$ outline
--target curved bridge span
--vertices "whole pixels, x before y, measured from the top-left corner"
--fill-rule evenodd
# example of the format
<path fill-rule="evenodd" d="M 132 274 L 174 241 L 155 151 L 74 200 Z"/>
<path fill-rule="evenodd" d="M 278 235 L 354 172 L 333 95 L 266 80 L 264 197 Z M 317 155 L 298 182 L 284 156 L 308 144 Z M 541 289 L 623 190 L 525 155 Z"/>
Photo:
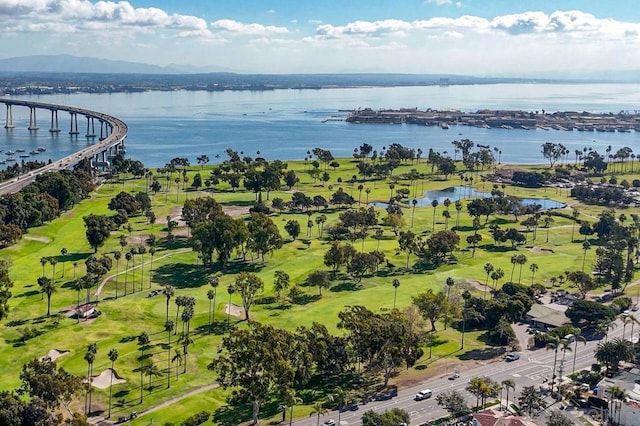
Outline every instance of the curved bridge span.
<path fill-rule="evenodd" d="M 122 120 L 106 114 L 90 110 L 62 105 L 28 101 L 0 98 L 0 102 L 6 106 L 6 114 L 5 129 L 15 128 L 13 121 L 13 107 L 28 107 L 30 111 L 29 126 L 29 132 L 38 130 L 36 115 L 37 110 L 48 110 L 51 115 L 51 125 L 49 132 L 53 133 L 62 131 L 58 128 L 58 111 L 68 112 L 71 120 L 69 135 L 79 135 L 77 116 L 80 115 L 85 117 L 87 121 L 87 129 L 85 137 L 90 138 L 95 138 L 95 123 L 98 122 L 100 126 L 100 133 L 99 142 L 36 170 L 21 175 L 7 182 L 0 183 L 0 195 L 17 192 L 27 185 L 35 180 L 37 176 L 49 172 L 71 168 L 82 160 L 89 159 L 94 167 L 107 166 L 110 158 L 124 151 L 124 141 L 127 135 L 128 127 Z"/>

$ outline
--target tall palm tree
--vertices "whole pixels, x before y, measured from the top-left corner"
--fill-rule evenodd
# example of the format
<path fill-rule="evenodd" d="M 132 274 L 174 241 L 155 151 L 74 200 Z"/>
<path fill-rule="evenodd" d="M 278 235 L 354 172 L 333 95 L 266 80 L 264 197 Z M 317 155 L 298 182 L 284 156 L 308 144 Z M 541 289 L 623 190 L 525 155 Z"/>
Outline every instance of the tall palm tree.
<path fill-rule="evenodd" d="M 116 266 L 115 287 L 115 297 L 117 300 L 118 296 L 118 284 L 119 266 L 119 262 L 123 254 L 119 251 L 115 251 L 113 254 L 114 258 L 116 261 Z"/>
<path fill-rule="evenodd" d="M 131 272 L 132 278 L 131 278 L 133 294 L 136 290 L 135 281 L 135 256 L 137 252 L 136 248 L 132 247 L 131 246 L 129 251 L 131 263 L 132 261 Z"/>
<path fill-rule="evenodd" d="M 190 339 L 190 322 L 193 317 L 194 313 L 194 309 L 193 305 L 188 305 L 184 307 L 181 319 L 183 323 L 184 328 L 186 324 L 186 331 L 183 336 L 183 345 L 184 367 L 183 374 L 187 372 L 187 365 L 188 345 L 193 342 Z"/>
<path fill-rule="evenodd" d="M 521 283 L 521 278 L 523 266 L 526 264 L 527 260 L 527 259 L 526 255 L 522 254 L 519 254 L 517 257 L 517 262 L 519 266 L 519 278 L 518 283 Z"/>
<path fill-rule="evenodd" d="M 47 298 L 47 311 L 46 316 L 49 317 L 50 315 L 51 299 L 52 295 L 56 290 L 55 284 L 52 280 L 47 277 L 39 277 L 37 280 L 41 293 L 46 294 Z"/>
<path fill-rule="evenodd" d="M 186 298 L 185 296 L 177 296 L 175 299 L 175 303 L 177 307 L 176 311 L 176 315 L 174 323 L 176 326 L 174 331 L 174 335 L 177 335 L 177 327 L 180 310 L 180 308 L 185 306 Z"/>
<path fill-rule="evenodd" d="M 501 382 L 501 384 L 502 388 L 506 390 L 506 410 L 508 413 L 509 409 L 509 393 L 512 388 L 515 392 L 515 381 L 512 379 L 506 379 Z"/>
<path fill-rule="evenodd" d="M 229 295 L 229 302 L 227 308 L 227 327 L 228 327 L 230 323 L 231 305 L 231 297 L 234 292 L 235 294 L 235 288 L 232 284 L 227 287 L 227 291 Z"/>
<path fill-rule="evenodd" d="M 513 277 L 516 265 L 518 264 L 518 255 L 514 254 L 513 254 L 510 259 L 510 261 L 512 265 L 512 269 L 510 278 L 510 282 L 513 282 Z"/>
<path fill-rule="evenodd" d="M 62 249 L 61 247 L 60 253 L 63 259 L 62 260 L 62 265 L 63 269 L 62 272 L 62 276 L 64 279 L 65 271 L 65 266 L 64 257 L 67 255 L 68 251 L 64 246 Z"/>
<path fill-rule="evenodd" d="M 173 331 L 174 327 L 173 321 L 166 321 L 164 326 L 165 332 L 166 330 L 168 335 L 167 354 L 167 388 L 170 388 L 171 368 L 171 358 L 170 354 L 171 350 L 171 335 Z"/>
<path fill-rule="evenodd" d="M 84 358 L 88 365 L 87 384 L 87 394 L 85 400 L 85 414 L 89 415 L 91 411 L 92 395 L 92 369 L 95 358 L 97 351 L 97 343 L 90 343 L 87 348 Z"/>
<path fill-rule="evenodd" d="M 591 245 L 589 242 L 585 240 L 582 244 L 583 252 L 582 270 L 584 273 L 586 258 L 586 254 L 589 249 L 590 249 Z"/>
<path fill-rule="evenodd" d="M 450 293 L 451 289 L 455 284 L 455 280 L 451 277 L 447 277 L 445 283 L 447 287 L 447 306 L 450 302 Z M 448 319 L 449 307 L 448 305 L 446 311 L 445 309 L 445 314 L 444 329 L 446 330 L 447 329 Z"/>
<path fill-rule="evenodd" d="M 484 265 L 484 270 L 486 274 L 485 288 L 484 291 L 484 299 L 486 299 L 486 292 L 490 275 L 494 270 L 494 265 L 488 262 Z"/>
<path fill-rule="evenodd" d="M 179 367 L 182 363 L 182 358 L 183 360 L 182 354 L 180 350 L 176 349 L 174 355 L 171 359 L 172 364 L 174 361 L 176 364 L 176 381 L 179 377 Z"/>
<path fill-rule="evenodd" d="M 144 290 L 143 289 L 144 279 L 144 255 L 146 252 L 146 248 L 143 246 L 139 246 L 138 249 L 138 254 L 140 254 L 141 258 L 141 263 L 140 261 L 141 269 L 141 282 L 140 291 Z"/>
<path fill-rule="evenodd" d="M 40 263 L 42 267 L 42 275 L 44 278 L 45 274 L 45 267 L 48 262 L 48 258 L 46 257 L 41 257 L 40 259 Z"/>
<path fill-rule="evenodd" d="M 114 366 L 115 361 L 118 359 L 118 352 L 117 350 L 113 348 L 109 350 L 108 355 L 109 359 L 111 362 L 110 387 L 109 385 L 109 405 L 108 414 L 107 418 L 110 418 L 111 414 L 112 398 L 112 391 L 113 377 L 115 373 Z"/>
<path fill-rule="evenodd" d="M 168 320 L 170 299 L 174 296 L 175 292 L 174 287 L 170 285 L 165 285 L 165 286 L 162 291 L 166 298 L 166 315 L 165 322 L 169 321 Z"/>
<path fill-rule="evenodd" d="M 554 335 L 547 334 L 546 338 L 547 342 L 545 346 L 547 350 L 554 350 L 554 360 L 552 373 L 551 392 L 553 392 L 553 387 L 555 382 L 556 376 L 556 370 L 558 350 L 560 349 L 562 339 Z"/>
<path fill-rule="evenodd" d="M 150 341 L 149 337 L 147 333 L 143 331 L 137 338 L 138 343 L 141 354 L 139 357 L 140 384 L 140 403 L 144 402 L 143 401 L 143 377 L 144 371 L 143 362 L 146 358 L 145 356 L 145 352 L 148 348 Z"/>
<path fill-rule="evenodd" d="M 531 285 L 535 284 L 534 283 L 534 281 L 535 275 L 539 268 L 537 264 L 536 263 L 532 263 L 529 268 L 532 274 L 531 277 Z"/>
<path fill-rule="evenodd" d="M 133 257 L 134 256 L 130 253 L 132 252 L 127 252 L 126 254 L 125 252 L 126 268 L 125 273 L 124 290 L 124 294 L 126 297 L 127 293 L 127 281 L 129 269 L 129 264 Z M 135 287 L 134 285 L 134 289 L 135 291 Z"/>
<path fill-rule="evenodd" d="M 54 257 L 50 257 L 49 260 L 50 265 L 51 263 L 52 269 L 52 281 L 56 282 L 55 281 L 55 273 L 56 265 L 58 262 L 58 260 Z"/>
<path fill-rule="evenodd" d="M 432 227 L 432 232 L 436 231 L 435 230 L 435 220 L 437 205 L 438 207 L 439 203 L 437 199 L 433 199 L 435 200 L 432 200 L 431 205 L 433 207 L 434 211 L 433 210 Z"/>
<path fill-rule="evenodd" d="M 400 285 L 400 281 L 397 279 L 393 279 L 392 284 L 394 288 L 394 300 L 393 307 L 395 310 L 396 306 L 396 302 L 397 290 L 398 289 Z"/>
<path fill-rule="evenodd" d="M 312 409 L 310 413 L 310 416 L 315 415 L 317 415 L 317 426 L 321 425 L 320 424 L 320 416 L 326 414 L 328 410 L 324 407 L 324 403 L 320 401 L 316 401 L 314 404 Z"/>
<path fill-rule="evenodd" d="M 572 229 L 571 240 L 573 243 L 574 237 L 575 225 L 580 214 L 578 209 L 574 208 L 573 207 L 572 214 L 572 218 L 574 219 L 572 223 Z"/>
<path fill-rule="evenodd" d="M 211 311 L 212 313 L 212 302 L 214 298 L 215 300 L 215 294 L 214 290 L 211 289 L 207 291 L 207 297 L 209 301 L 208 322 L 209 329 L 209 333 L 211 332 L 212 316 Z"/>
<path fill-rule="evenodd" d="M 633 316 L 630 315 L 622 317 L 623 329 L 622 339 L 625 339 L 626 329 L 627 325 L 631 324 L 633 327 L 633 324 L 637 322 L 636 318 Z M 633 330 L 632 333 L 630 334 L 633 334 Z"/>
<path fill-rule="evenodd" d="M 615 414 L 609 418 L 614 418 L 615 424 L 619 425 L 620 423 L 622 403 L 623 403 L 627 396 L 627 394 L 625 390 L 617 386 L 612 386 L 608 391 L 614 409 L 617 414 L 617 421 L 615 421 Z"/>
<path fill-rule="evenodd" d="M 149 280 L 149 288 L 151 288 L 151 284 L 153 271 L 153 259 L 156 252 L 156 249 L 153 245 L 149 250 L 150 257 L 150 261 Z"/>
<path fill-rule="evenodd" d="M 209 283 L 213 290 L 213 308 L 211 322 L 212 324 L 215 323 L 215 302 L 217 294 L 217 289 L 219 285 L 219 278 L 214 276 L 213 276 L 209 278 Z"/>
<path fill-rule="evenodd" d="M 145 373 L 149 378 L 149 392 L 151 392 L 152 388 L 152 378 L 155 377 L 160 377 L 162 374 L 157 366 L 152 362 L 151 362 L 145 366 Z"/>
<path fill-rule="evenodd" d="M 577 356 L 578 342 L 582 342 L 585 346 L 587 342 L 585 337 L 581 335 L 581 329 L 576 327 L 572 329 L 572 335 L 573 333 L 575 339 L 574 342 L 575 343 L 573 351 L 574 355 L 573 360 L 572 370 L 572 374 L 575 373 L 576 358 Z"/>

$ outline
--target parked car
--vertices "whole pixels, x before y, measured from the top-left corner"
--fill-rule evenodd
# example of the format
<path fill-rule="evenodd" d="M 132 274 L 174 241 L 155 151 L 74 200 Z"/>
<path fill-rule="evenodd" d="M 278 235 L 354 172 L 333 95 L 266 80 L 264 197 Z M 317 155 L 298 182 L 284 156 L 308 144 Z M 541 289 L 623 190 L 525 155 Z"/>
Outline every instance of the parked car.
<path fill-rule="evenodd" d="M 414 398 L 414 400 L 419 401 L 423 401 L 421 400 L 427 399 L 431 397 L 433 392 L 429 389 L 426 389 L 419 392 L 418 392 Z"/>
<path fill-rule="evenodd" d="M 335 420 L 331 419 L 328 420 L 323 423 L 323 426 L 334 426 L 336 424 Z"/>
<path fill-rule="evenodd" d="M 631 310 L 634 311 L 638 311 L 639 307 L 638 308 L 638 304 L 635 304 L 633 305 Z"/>
<path fill-rule="evenodd" d="M 508 354 L 507 354 L 505 358 L 505 361 L 509 362 L 518 360 L 519 358 L 520 360 L 520 353 L 518 352 L 512 352 Z"/>

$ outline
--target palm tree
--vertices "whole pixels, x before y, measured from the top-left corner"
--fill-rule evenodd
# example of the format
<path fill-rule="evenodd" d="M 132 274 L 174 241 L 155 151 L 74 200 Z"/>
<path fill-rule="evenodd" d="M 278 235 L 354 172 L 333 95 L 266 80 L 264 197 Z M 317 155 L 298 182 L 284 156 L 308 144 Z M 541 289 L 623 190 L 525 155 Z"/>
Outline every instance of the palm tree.
<path fill-rule="evenodd" d="M 291 389 L 286 392 L 285 399 L 285 404 L 289 407 L 290 413 L 290 417 L 289 426 L 292 426 L 293 416 L 293 411 L 295 404 L 300 404 L 304 401 L 303 400 L 295 395 L 295 390 Z"/>
<path fill-rule="evenodd" d="M 314 404 L 312 409 L 310 413 L 310 416 L 315 415 L 313 414 L 317 415 L 317 426 L 321 425 L 320 424 L 320 416 L 326 414 L 328 410 L 324 407 L 324 404 L 320 401 L 316 401 Z"/>
<path fill-rule="evenodd" d="M 572 329 L 572 334 L 574 335 L 575 341 L 574 349 L 573 350 L 574 354 L 572 370 L 572 374 L 575 373 L 575 369 L 576 361 L 577 354 L 578 342 L 582 342 L 586 347 L 586 339 L 585 337 L 581 335 L 581 329 L 576 327 Z"/>
<path fill-rule="evenodd" d="M 484 266 L 484 270 L 486 274 L 486 279 L 484 293 L 484 299 L 486 299 L 486 292 L 490 275 L 494 270 L 494 266 L 490 263 L 486 263 Z"/>
<path fill-rule="evenodd" d="M 175 300 L 175 303 L 177 307 L 175 320 L 174 323 L 176 327 L 174 331 L 174 335 L 177 335 L 177 325 L 179 316 L 180 308 L 184 306 L 185 306 L 186 298 L 185 296 L 177 296 Z"/>
<path fill-rule="evenodd" d="M 112 391 L 113 377 L 115 373 L 114 366 L 115 361 L 118 359 L 118 351 L 115 349 L 110 349 L 108 353 L 109 360 L 111 361 L 111 373 L 110 377 L 109 396 L 109 405 L 108 414 L 107 418 L 110 418 L 111 414 Z"/>
<path fill-rule="evenodd" d="M 623 403 L 627 396 L 627 394 L 625 390 L 617 386 L 612 386 L 608 391 L 614 409 L 614 413 L 617 412 L 617 421 L 614 423 L 618 425 L 620 424 L 621 410 L 622 403 Z M 609 417 L 615 421 L 615 414 Z M 617 401 L 617 404 L 613 403 Z"/>
<path fill-rule="evenodd" d="M 140 291 L 144 290 L 143 289 L 144 275 L 144 255 L 146 252 L 146 248 L 143 246 L 139 246 L 138 249 L 138 254 L 140 254 L 141 258 L 141 263 L 140 261 L 141 269 L 141 284 Z"/>
<path fill-rule="evenodd" d="M 40 262 L 40 263 L 42 267 L 42 275 L 44 278 L 45 274 L 45 267 L 48 262 L 48 258 L 46 257 L 41 257 Z"/>
<path fill-rule="evenodd" d="M 513 254 L 510 259 L 510 261 L 512 265 L 512 270 L 510 278 L 510 282 L 513 282 L 513 277 L 516 265 L 518 264 L 518 255 L 514 254 Z"/>
<path fill-rule="evenodd" d="M 187 372 L 187 364 L 188 346 L 192 341 L 189 336 L 190 332 L 190 322 L 193 317 L 194 313 L 194 305 L 186 305 L 183 310 L 182 314 L 181 319 L 183 323 L 183 329 L 186 324 L 186 331 L 183 336 L 183 347 L 184 363 L 184 367 L 183 374 Z"/>
<path fill-rule="evenodd" d="M 412 202 L 412 211 L 411 222 L 411 226 L 409 227 L 413 228 L 414 222 L 415 209 L 418 203 L 419 202 L 415 199 L 413 199 Z"/>
<path fill-rule="evenodd" d="M 167 365 L 168 363 L 167 370 L 167 388 L 170 388 L 171 368 L 171 362 L 172 362 L 170 354 L 171 350 L 171 335 L 173 331 L 174 327 L 173 321 L 166 321 L 164 326 L 165 332 L 166 330 L 168 334 L 167 355 Z"/>
<path fill-rule="evenodd" d="M 173 297 L 175 293 L 174 287 L 170 285 L 165 285 L 165 286 L 162 291 L 166 298 L 166 315 L 165 322 L 170 321 L 168 320 L 169 310 L 169 306 L 171 297 Z"/>
<path fill-rule="evenodd" d="M 140 403 L 144 402 L 143 401 L 143 377 L 144 371 L 143 362 L 145 358 L 145 354 L 144 353 L 148 347 L 150 341 L 149 337 L 147 333 L 143 331 L 137 338 L 138 343 L 141 354 L 139 358 L 140 364 L 139 363 L 140 379 Z"/>
<path fill-rule="evenodd" d="M 115 287 L 115 297 L 117 300 L 118 296 L 118 284 L 119 266 L 119 262 L 123 254 L 119 251 L 115 251 L 113 254 L 114 258 L 116 261 L 116 266 Z"/>
<path fill-rule="evenodd" d="M 449 211 L 448 210 L 444 210 L 442 213 L 442 216 L 445 222 L 445 230 L 449 229 L 448 228 L 448 224 L 451 217 L 451 215 Z"/>
<path fill-rule="evenodd" d="M 586 258 L 586 254 L 589 249 L 590 249 L 591 245 L 588 241 L 585 240 L 582 245 L 583 250 L 583 254 L 582 271 L 584 272 Z"/>
<path fill-rule="evenodd" d="M 131 253 L 132 252 L 127 252 L 126 254 L 125 252 L 126 268 L 125 273 L 124 290 L 124 294 L 126 297 L 127 293 L 127 282 L 129 267 L 129 262 L 132 260 L 133 256 Z"/>
<path fill-rule="evenodd" d="M 67 255 L 68 251 L 64 246 L 62 249 L 61 247 L 60 253 L 63 258 Z M 64 279 L 65 271 L 65 263 L 63 259 L 62 261 L 62 265 L 63 269 L 62 272 L 62 276 Z"/>
<path fill-rule="evenodd" d="M 396 307 L 396 302 L 397 290 L 400 285 L 400 281 L 397 279 L 393 279 L 392 284 L 394 288 L 394 302 L 393 306 L 395 310 Z"/>
<path fill-rule="evenodd" d="M 217 294 L 217 289 L 219 285 L 219 278 L 214 276 L 210 278 L 209 283 L 213 290 L 213 309 L 211 319 L 211 324 L 215 323 L 215 301 Z"/>
<path fill-rule="evenodd" d="M 171 363 L 175 362 L 176 364 L 176 381 L 179 377 L 179 367 L 182 363 L 182 353 L 177 349 L 176 348 L 174 355 L 171 359 Z"/>
<path fill-rule="evenodd" d="M 436 231 L 435 230 L 435 223 L 436 209 L 439 204 L 438 200 L 437 199 L 433 199 L 435 200 L 432 200 L 431 205 L 432 206 L 434 210 L 433 212 L 432 227 L 432 232 Z"/>
<path fill-rule="evenodd" d="M 55 257 L 50 257 L 49 260 L 50 265 L 51 263 L 52 269 L 52 279 L 55 283 L 55 268 L 58 261 Z"/>
<path fill-rule="evenodd" d="M 145 373 L 149 378 L 149 392 L 151 392 L 152 388 L 152 378 L 155 377 L 160 377 L 162 374 L 156 365 L 152 362 L 145 366 Z"/>
<path fill-rule="evenodd" d="M 454 204 L 456 211 L 456 228 L 460 227 L 459 226 L 459 221 L 460 213 L 463 207 L 463 206 L 460 200 L 456 200 Z"/>
<path fill-rule="evenodd" d="M 531 285 L 535 284 L 534 283 L 534 279 L 535 275 L 539 268 L 537 264 L 536 263 L 532 263 L 529 268 L 532 274 L 531 277 Z"/>
<path fill-rule="evenodd" d="M 212 318 L 211 320 L 212 314 L 211 316 L 212 306 L 212 302 L 215 298 L 215 291 L 210 289 L 207 293 L 207 297 L 209 301 L 208 323 L 209 329 L 209 334 L 211 330 Z"/>
<path fill-rule="evenodd" d="M 551 392 L 553 392 L 553 387 L 555 382 L 556 374 L 557 357 L 558 353 L 558 349 L 560 349 L 562 339 L 554 335 L 547 334 L 546 338 L 547 340 L 546 346 L 546 350 L 554 350 L 554 361 L 552 373 Z"/>
<path fill-rule="evenodd" d="M 134 277 L 135 271 L 135 255 L 137 254 L 137 250 L 133 247 L 130 247 L 130 252 L 129 250 L 130 258 L 132 262 L 131 272 L 132 276 L 132 292 L 135 293 L 135 275 Z"/>
<path fill-rule="evenodd" d="M 506 410 L 508 413 L 509 409 L 509 392 L 512 388 L 515 392 L 515 381 L 512 379 L 506 379 L 501 382 L 502 389 L 506 389 Z"/>
<path fill-rule="evenodd" d="M 623 318 L 622 320 L 623 324 L 623 330 L 622 339 L 625 339 L 626 327 L 630 324 L 632 325 L 638 321 L 633 316 L 629 315 L 624 317 Z M 633 330 L 631 334 L 633 335 Z"/>
<path fill-rule="evenodd" d="M 152 275 L 153 271 L 153 259 L 156 252 L 156 248 L 152 246 L 149 250 L 150 258 L 151 258 L 150 261 L 149 280 L 149 288 L 151 288 Z"/>
<path fill-rule="evenodd" d="M 85 414 L 89 415 L 91 411 L 92 387 L 92 368 L 95 358 L 97 351 L 97 343 L 90 343 L 87 348 L 84 358 L 88 365 L 87 384 L 87 395 L 85 401 Z"/>
<path fill-rule="evenodd" d="M 445 283 L 447 287 L 447 305 L 449 304 L 450 300 L 450 293 L 451 289 L 455 284 L 455 280 L 451 277 L 447 277 Z M 445 311 L 445 315 L 444 328 L 446 331 L 448 320 L 449 307 L 448 305 L 446 310 Z"/>
<path fill-rule="evenodd" d="M 47 277 L 39 277 L 37 280 L 41 293 L 46 294 L 47 298 L 47 311 L 46 316 L 49 317 L 50 315 L 50 310 L 52 293 L 56 290 L 55 284 L 52 280 Z"/>
<path fill-rule="evenodd" d="M 235 288 L 232 284 L 227 287 L 227 291 L 229 295 L 229 302 L 227 308 L 227 327 L 228 327 L 230 323 L 231 306 L 231 297 L 234 292 L 235 292 Z"/>
<path fill-rule="evenodd" d="M 578 210 L 579 209 L 573 208 L 572 213 L 572 218 L 574 219 L 572 223 L 572 229 L 571 240 L 573 243 L 574 237 L 575 225 L 580 214 Z"/>
<path fill-rule="evenodd" d="M 518 283 L 521 283 L 521 279 L 522 271 L 524 264 L 526 264 L 527 260 L 527 257 L 523 254 L 521 254 L 517 256 L 517 262 L 519 266 L 519 279 Z"/>

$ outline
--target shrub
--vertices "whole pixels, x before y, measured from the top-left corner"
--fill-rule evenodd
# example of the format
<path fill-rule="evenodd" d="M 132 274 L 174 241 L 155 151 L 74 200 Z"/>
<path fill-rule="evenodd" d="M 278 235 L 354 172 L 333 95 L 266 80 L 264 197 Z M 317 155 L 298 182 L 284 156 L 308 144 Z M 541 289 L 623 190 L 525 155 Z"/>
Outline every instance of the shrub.
<path fill-rule="evenodd" d="M 210 417 L 210 413 L 206 411 L 202 411 L 190 417 L 181 423 L 181 426 L 197 426 L 202 424 L 208 421 Z"/>
<path fill-rule="evenodd" d="M 613 300 L 611 304 L 612 309 L 618 313 L 619 313 L 630 308 L 632 304 L 632 299 L 629 297 L 625 296 L 621 296 Z"/>

